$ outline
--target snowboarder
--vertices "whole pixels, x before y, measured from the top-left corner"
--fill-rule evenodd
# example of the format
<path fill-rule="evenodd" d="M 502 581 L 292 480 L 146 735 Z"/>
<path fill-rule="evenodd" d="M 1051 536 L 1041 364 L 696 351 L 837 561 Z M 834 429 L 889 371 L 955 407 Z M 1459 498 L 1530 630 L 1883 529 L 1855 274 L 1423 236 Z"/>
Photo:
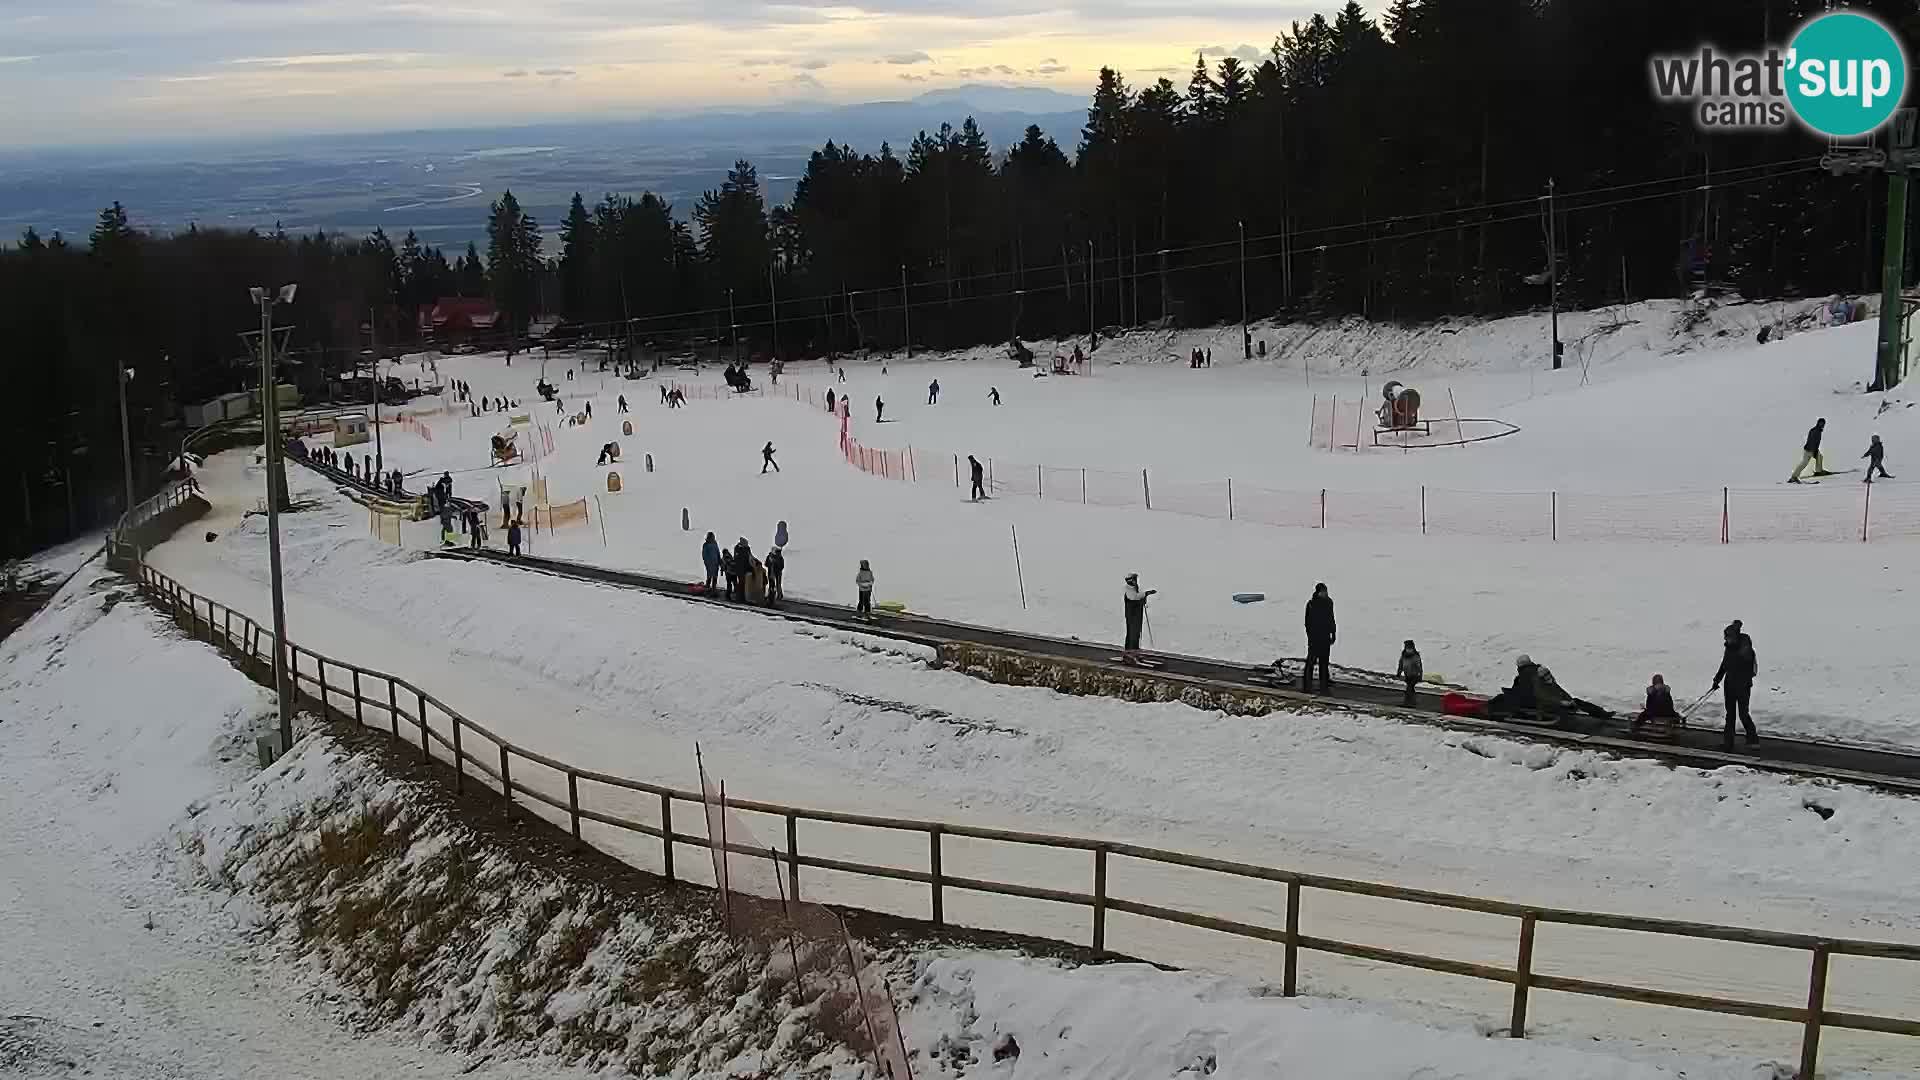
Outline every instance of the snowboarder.
<path fill-rule="evenodd" d="M 930 383 L 929 388 L 928 405 L 937 405 L 940 388 L 938 380 L 936 379 Z"/>
<path fill-rule="evenodd" d="M 884 401 L 878 396 L 876 396 L 875 404 L 876 408 L 876 423 L 884 422 Z"/>
<path fill-rule="evenodd" d="M 872 620 L 872 595 L 875 579 L 868 560 L 861 559 L 855 581 L 858 592 L 857 617 Z"/>
<path fill-rule="evenodd" d="M 1759 743 L 1759 737 L 1750 713 L 1750 701 L 1753 683 L 1757 673 L 1757 661 L 1751 637 L 1743 632 L 1741 620 L 1735 620 L 1723 630 L 1723 660 L 1712 681 L 1712 690 L 1718 690 L 1725 684 L 1726 719 L 1722 745 L 1724 749 L 1733 749 L 1736 716 L 1743 724 L 1748 745 Z"/>
<path fill-rule="evenodd" d="M 1889 479 L 1895 478 L 1884 469 L 1884 446 L 1879 435 L 1875 434 L 1871 436 L 1870 445 L 1862 457 L 1869 461 L 1864 482 L 1871 483 L 1877 470 L 1881 477 Z"/>
<path fill-rule="evenodd" d="M 785 566 L 785 558 L 781 547 L 776 546 L 769 553 L 765 561 L 767 577 L 767 602 L 769 606 L 775 605 L 784 598 L 782 582 Z"/>
<path fill-rule="evenodd" d="M 1125 640 L 1123 657 L 1128 663 L 1137 662 L 1139 652 L 1142 627 L 1145 617 L 1147 601 L 1158 590 L 1141 590 L 1137 573 L 1130 573 L 1125 576 L 1125 586 L 1123 590 L 1123 611 L 1125 623 Z"/>
<path fill-rule="evenodd" d="M 1813 464 L 1815 477 L 1827 475 L 1821 450 L 1821 443 L 1826 422 L 1825 418 L 1820 418 L 1807 434 L 1803 447 L 1803 456 L 1791 475 L 1788 483 L 1801 483 L 1801 475 L 1809 464 Z"/>
<path fill-rule="evenodd" d="M 775 458 L 776 451 L 772 442 L 768 441 L 762 449 L 763 463 L 762 476 L 770 466 L 778 474 L 781 470 Z"/>
<path fill-rule="evenodd" d="M 1423 661 L 1412 638 L 1404 642 L 1396 670 L 1397 675 L 1403 683 L 1405 690 L 1402 704 L 1411 709 L 1416 704 L 1415 687 L 1424 677 Z"/>
<path fill-rule="evenodd" d="M 1630 731 L 1636 731 L 1650 720 L 1666 720 L 1670 721 L 1679 719 L 1679 714 L 1675 706 L 1671 689 L 1665 682 L 1663 675 L 1654 674 L 1646 691 L 1645 702 L 1643 709 L 1630 724 Z"/>
<path fill-rule="evenodd" d="M 701 551 L 702 559 L 705 572 L 705 593 L 711 597 L 717 586 L 721 562 L 721 551 L 714 533 L 710 531 L 706 535 Z"/>
<path fill-rule="evenodd" d="M 629 408 L 627 400 L 623 394 L 617 397 L 617 408 L 619 413 L 624 414 L 629 413 Z"/>
<path fill-rule="evenodd" d="M 1331 647 L 1336 637 L 1336 624 L 1333 604 L 1326 584 L 1319 583 L 1305 608 L 1304 621 L 1308 642 L 1308 653 L 1302 677 L 1302 691 L 1311 692 L 1313 670 L 1317 661 L 1319 668 L 1320 693 L 1327 693 L 1330 689 L 1329 661 Z"/>
<path fill-rule="evenodd" d="M 971 479 L 971 501 L 978 501 L 988 497 L 984 488 L 983 479 L 984 472 L 982 464 L 973 455 L 969 455 L 968 460 Z"/>
<path fill-rule="evenodd" d="M 835 409 L 836 396 L 834 391 L 831 387 L 826 394 L 826 405 L 828 413 L 833 413 Z"/>
<path fill-rule="evenodd" d="M 1001 404 L 1001 396 L 996 387 L 990 387 L 990 391 L 989 396 L 992 406 L 997 407 Z"/>
<path fill-rule="evenodd" d="M 518 557 L 521 553 L 521 547 L 523 531 L 522 521 L 516 519 L 509 526 L 507 536 L 510 556 Z"/>

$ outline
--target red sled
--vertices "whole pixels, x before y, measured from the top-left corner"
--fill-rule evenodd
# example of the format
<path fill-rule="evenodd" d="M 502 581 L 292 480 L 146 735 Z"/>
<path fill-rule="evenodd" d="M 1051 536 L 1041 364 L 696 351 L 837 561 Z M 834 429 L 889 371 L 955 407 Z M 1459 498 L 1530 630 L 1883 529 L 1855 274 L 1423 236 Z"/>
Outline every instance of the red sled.
<path fill-rule="evenodd" d="M 1442 710 L 1445 715 L 1465 717 L 1484 717 L 1486 710 L 1486 701 L 1455 692 L 1448 692 L 1442 698 Z"/>

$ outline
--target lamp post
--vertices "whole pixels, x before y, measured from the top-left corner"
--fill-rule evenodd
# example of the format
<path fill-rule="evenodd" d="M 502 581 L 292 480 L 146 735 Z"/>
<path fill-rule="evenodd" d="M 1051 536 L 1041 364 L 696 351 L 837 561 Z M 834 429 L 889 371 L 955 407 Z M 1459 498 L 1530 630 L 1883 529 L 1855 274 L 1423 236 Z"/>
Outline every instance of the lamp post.
<path fill-rule="evenodd" d="M 135 375 L 134 369 L 116 364 L 120 429 L 123 453 L 123 475 L 125 490 L 125 501 L 122 512 L 130 513 L 134 504 L 134 488 L 126 390 L 127 384 Z"/>
<path fill-rule="evenodd" d="M 278 518 L 285 491 L 276 379 L 273 354 L 272 321 L 274 303 L 292 304 L 298 285 L 288 284 L 276 293 L 257 286 L 250 290 L 251 299 L 259 306 L 261 321 L 260 348 L 263 445 L 267 476 L 267 509 L 274 646 L 273 665 L 282 753 L 289 751 L 293 740 L 292 721 L 292 698 L 288 681 L 285 616 L 280 536 Z"/>

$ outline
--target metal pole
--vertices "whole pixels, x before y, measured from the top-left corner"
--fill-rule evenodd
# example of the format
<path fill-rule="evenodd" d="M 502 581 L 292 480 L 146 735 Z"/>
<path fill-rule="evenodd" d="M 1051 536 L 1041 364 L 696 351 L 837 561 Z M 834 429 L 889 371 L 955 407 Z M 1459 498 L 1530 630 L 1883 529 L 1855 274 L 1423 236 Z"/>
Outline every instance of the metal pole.
<path fill-rule="evenodd" d="M 1244 220 L 1239 225 L 1240 293 L 1242 312 L 1241 324 L 1243 347 L 1243 359 L 1248 360 L 1252 359 L 1252 350 L 1248 324 L 1247 280 L 1246 259 L 1246 241 Z"/>
<path fill-rule="evenodd" d="M 778 345 L 778 310 L 777 287 L 773 263 L 770 261 L 768 270 L 771 310 L 771 324 L 770 333 L 772 357 L 776 362 L 779 358 Z"/>
<path fill-rule="evenodd" d="M 131 513 L 135 502 L 126 395 L 125 391 L 129 371 L 116 359 L 116 364 L 120 424 L 123 447 L 123 476 L 125 488 L 125 502 L 123 511 Z"/>
<path fill-rule="evenodd" d="M 1557 240 L 1555 216 L 1555 181 L 1550 178 L 1548 182 L 1548 245 L 1550 288 L 1550 328 L 1552 368 L 1558 371 L 1562 365 L 1562 346 L 1558 333 L 1557 302 L 1558 284 L 1557 261 Z"/>
<path fill-rule="evenodd" d="M 1888 174 L 1887 201 L 1887 222 L 1885 231 L 1878 367 L 1872 389 L 1886 391 L 1898 384 L 1901 377 L 1902 313 L 1901 291 L 1905 256 L 1904 248 L 1907 221 L 1908 179 L 1904 172 L 1894 171 Z"/>
<path fill-rule="evenodd" d="M 738 365 L 740 359 L 739 352 L 738 323 L 735 315 L 734 298 L 734 289 L 728 288 L 729 335 L 732 339 L 734 364 Z"/>
<path fill-rule="evenodd" d="M 287 681 L 286 654 L 286 629 L 279 522 L 280 503 L 284 493 L 284 481 L 281 473 L 277 391 L 272 349 L 272 310 L 275 298 L 272 292 L 263 290 L 260 297 L 261 321 L 262 403 L 265 460 L 267 469 L 267 508 L 274 645 L 273 665 L 282 753 L 289 752 L 293 739 L 292 700 Z"/>
<path fill-rule="evenodd" d="M 903 310 L 903 334 L 905 341 L 905 356 L 909 361 L 912 357 L 910 322 L 910 309 L 906 266 L 902 263 L 901 271 L 902 306 Z"/>
<path fill-rule="evenodd" d="M 376 477 L 384 474 L 383 443 L 380 428 L 380 398 L 381 390 L 378 363 L 377 342 L 373 310 L 370 306 L 370 349 L 373 353 L 374 411 L 374 436 L 376 445 L 375 464 Z"/>
<path fill-rule="evenodd" d="M 1087 278 L 1086 282 L 1088 298 L 1089 320 L 1089 361 L 1097 346 L 1094 282 L 1094 242 L 1090 237 L 1087 243 Z"/>

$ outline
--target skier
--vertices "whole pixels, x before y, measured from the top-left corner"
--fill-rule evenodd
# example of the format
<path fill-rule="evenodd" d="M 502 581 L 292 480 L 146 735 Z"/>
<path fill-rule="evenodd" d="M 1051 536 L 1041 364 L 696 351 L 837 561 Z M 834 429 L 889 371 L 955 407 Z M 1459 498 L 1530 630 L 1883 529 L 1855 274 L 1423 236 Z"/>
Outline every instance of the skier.
<path fill-rule="evenodd" d="M 585 416 L 590 420 L 592 417 L 592 403 L 590 399 L 585 402 L 584 407 Z"/>
<path fill-rule="evenodd" d="M 717 586 L 721 560 L 721 551 L 714 533 L 710 531 L 706 535 L 701 551 L 702 559 L 705 571 L 705 589 L 708 596 L 713 594 Z"/>
<path fill-rule="evenodd" d="M 878 396 L 876 396 L 876 423 L 884 422 L 884 401 Z"/>
<path fill-rule="evenodd" d="M 834 391 L 831 387 L 827 392 L 826 397 L 826 405 L 828 413 L 833 413 L 835 409 L 836 396 Z"/>
<path fill-rule="evenodd" d="M 617 408 L 619 413 L 624 414 L 629 413 L 629 408 L 628 403 L 623 394 L 618 396 L 617 401 Z"/>
<path fill-rule="evenodd" d="M 977 501 L 988 498 L 983 483 L 983 466 L 972 454 L 968 457 L 971 479 L 971 501 Z"/>
<path fill-rule="evenodd" d="M 785 558 L 782 549 L 776 545 L 769 553 L 765 561 L 767 577 L 767 604 L 772 607 L 784 598 L 782 582 L 785 566 Z"/>
<path fill-rule="evenodd" d="M 509 526 L 507 536 L 510 556 L 518 557 L 521 553 L 521 547 L 523 531 L 522 521 L 516 519 Z"/>
<path fill-rule="evenodd" d="M 556 396 L 554 400 L 556 407 L 556 414 L 564 414 L 565 408 L 563 400 Z"/>
<path fill-rule="evenodd" d="M 669 388 L 664 383 L 659 386 L 660 395 L 662 404 L 671 405 L 670 401 Z"/>
<path fill-rule="evenodd" d="M 1315 662 L 1319 665 L 1320 693 L 1327 693 L 1330 689 L 1329 661 L 1331 647 L 1336 637 L 1336 625 L 1333 604 L 1325 583 L 1316 584 L 1314 592 L 1306 606 L 1304 620 L 1308 641 L 1308 654 L 1302 677 L 1302 691 L 1311 692 L 1312 675 Z"/>
<path fill-rule="evenodd" d="M 1123 611 L 1125 623 L 1125 639 L 1123 658 L 1127 663 L 1137 663 L 1140 650 L 1140 641 L 1147 601 L 1157 590 L 1140 590 L 1137 572 L 1125 575 L 1125 586 L 1123 590 Z"/>
<path fill-rule="evenodd" d="M 1723 749 L 1733 749 L 1736 717 L 1744 724 L 1746 740 L 1749 745 L 1758 743 L 1759 737 L 1750 713 L 1752 685 L 1757 673 L 1757 661 L 1751 637 L 1743 632 L 1741 621 L 1736 619 L 1726 627 L 1723 633 L 1723 660 L 1713 679 L 1712 690 L 1719 690 L 1725 683 L 1726 720 L 1723 738 Z"/>
<path fill-rule="evenodd" d="M 929 388 L 928 405 L 937 405 L 940 388 L 938 380 L 936 379 L 930 383 Z"/>
<path fill-rule="evenodd" d="M 847 379 L 844 367 L 839 367 L 837 370 L 837 374 L 838 382 L 842 384 L 846 383 Z"/>
<path fill-rule="evenodd" d="M 875 579 L 868 560 L 861 559 L 855 581 L 858 591 L 858 604 L 856 610 L 856 617 L 872 620 L 872 593 Z"/>
<path fill-rule="evenodd" d="M 781 471 L 775 457 L 775 447 L 769 440 L 762 449 L 763 463 L 762 476 L 770 466 L 777 474 Z"/>
<path fill-rule="evenodd" d="M 991 403 L 994 407 L 998 407 L 1001 403 L 1001 396 L 996 387 L 990 387 L 990 391 L 989 396 Z"/>
<path fill-rule="evenodd" d="M 1396 671 L 1405 688 L 1403 703 L 1405 707 L 1412 708 L 1416 705 L 1415 687 L 1424 678 L 1424 672 L 1422 659 L 1412 639 L 1408 639 L 1404 643 Z"/>
<path fill-rule="evenodd" d="M 1862 457 L 1869 461 L 1864 482 L 1871 483 L 1877 470 L 1881 477 L 1889 479 L 1895 478 L 1884 469 L 1884 446 L 1879 435 L 1875 434 L 1871 436 L 1870 445 Z"/>
<path fill-rule="evenodd" d="M 1800 477 L 1809 464 L 1814 465 L 1814 477 L 1829 475 L 1824 467 L 1821 445 L 1826 420 L 1821 417 L 1809 431 L 1803 446 L 1803 456 L 1791 475 L 1788 483 L 1801 483 Z"/>
<path fill-rule="evenodd" d="M 1630 731 L 1636 731 L 1649 720 L 1676 720 L 1680 717 L 1673 701 L 1671 689 L 1660 674 L 1654 674 L 1646 691 L 1645 704 L 1642 711 L 1630 724 Z"/>

